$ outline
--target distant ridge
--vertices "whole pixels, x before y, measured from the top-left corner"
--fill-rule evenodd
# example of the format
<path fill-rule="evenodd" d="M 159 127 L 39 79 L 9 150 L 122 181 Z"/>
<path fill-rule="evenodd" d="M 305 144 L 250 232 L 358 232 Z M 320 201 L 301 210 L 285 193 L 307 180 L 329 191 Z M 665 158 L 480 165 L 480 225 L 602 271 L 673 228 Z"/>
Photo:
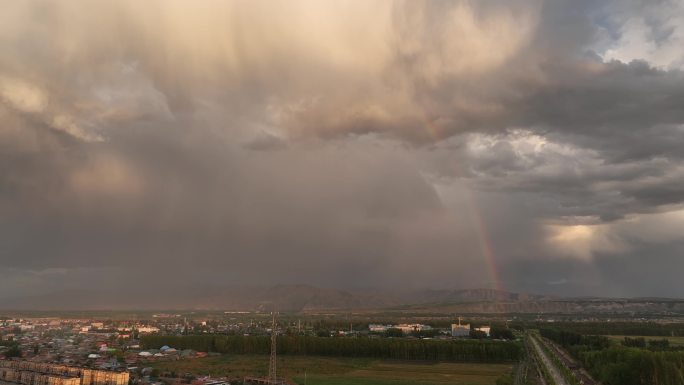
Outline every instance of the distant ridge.
<path fill-rule="evenodd" d="M 441 301 L 465 302 L 474 301 L 522 301 L 550 299 L 554 297 L 522 293 L 517 293 L 494 289 L 482 288 L 476 289 L 446 290 L 424 290 L 425 295 L 424 298 L 420 298 L 420 302 Z"/>
<path fill-rule="evenodd" d="M 128 293 L 120 292 L 115 294 L 94 290 L 73 290 L 49 293 L 42 295 L 0 299 L 0 309 L 33 309 L 58 310 L 101 309 L 172 308 L 176 309 L 253 310 L 276 308 L 283 311 L 310 311 L 344 309 L 378 309 L 417 304 L 488 302 L 541 300 L 543 296 L 514 293 L 486 288 L 463 290 L 406 290 L 402 291 L 380 290 L 344 290 L 300 284 L 291 284 L 268 287 L 248 287 L 244 286 L 222 287 L 166 288 L 162 290 L 146 289 Z"/>
<path fill-rule="evenodd" d="M 449 290 L 441 289 L 403 290 L 359 289 L 345 290 L 300 284 L 265 287 L 231 286 L 174 287 L 139 289 L 114 293 L 94 290 L 74 290 L 50 293 L 34 296 L 0 298 L 0 310 L 114 310 L 161 309 L 268 311 L 272 309 L 289 312 L 364 311 L 430 312 L 437 313 L 635 313 L 646 312 L 684 314 L 684 300 L 657 298 L 637 298 L 629 299 L 590 297 L 577 298 L 518 293 L 486 288 Z"/>

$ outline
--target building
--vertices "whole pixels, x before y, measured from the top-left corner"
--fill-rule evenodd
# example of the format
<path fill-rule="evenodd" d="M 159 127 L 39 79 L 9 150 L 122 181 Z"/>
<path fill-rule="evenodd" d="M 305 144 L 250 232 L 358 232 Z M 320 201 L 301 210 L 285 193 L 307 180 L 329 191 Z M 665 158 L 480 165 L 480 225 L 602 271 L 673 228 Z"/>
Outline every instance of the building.
<path fill-rule="evenodd" d="M 373 324 L 369 324 L 369 332 L 385 332 L 389 329 L 397 329 L 401 330 L 403 334 L 409 334 L 413 332 L 425 331 L 426 330 L 431 330 L 432 328 L 431 326 L 422 324 L 409 324 L 389 325 Z"/>
<path fill-rule="evenodd" d="M 80 385 L 80 378 L 71 376 L 47 373 L 43 373 L 2 367 L 0 370 L 0 381 L 10 382 L 25 385 Z"/>
<path fill-rule="evenodd" d="M 488 338 L 490 335 L 490 329 L 492 329 L 488 326 L 484 326 L 482 327 L 478 327 L 473 330 L 479 331 L 485 333 Z"/>
<path fill-rule="evenodd" d="M 120 372 L 116 371 L 103 370 L 99 370 L 83 368 L 81 371 L 81 385 L 128 385 L 129 373 L 124 371 Z"/>
<path fill-rule="evenodd" d="M 459 316 L 458 323 L 454 324 L 451 325 L 451 335 L 454 337 L 466 337 L 470 335 L 470 324 L 461 324 L 461 319 Z"/>
<path fill-rule="evenodd" d="M 369 324 L 369 331 L 372 332 L 385 332 L 390 328 L 393 326 L 389 325 L 373 324 Z"/>
<path fill-rule="evenodd" d="M 396 326 L 395 327 L 395 328 L 400 329 L 403 333 L 404 334 L 409 334 L 413 332 L 418 332 L 432 329 L 431 326 L 422 324 L 400 324 Z"/>
<path fill-rule="evenodd" d="M 129 380 L 129 373 L 124 371 L 99 370 L 69 366 L 58 364 L 43 363 L 26 361 L 11 361 L 5 360 L 0 362 L 0 380 L 25 385 L 127 385 Z"/>

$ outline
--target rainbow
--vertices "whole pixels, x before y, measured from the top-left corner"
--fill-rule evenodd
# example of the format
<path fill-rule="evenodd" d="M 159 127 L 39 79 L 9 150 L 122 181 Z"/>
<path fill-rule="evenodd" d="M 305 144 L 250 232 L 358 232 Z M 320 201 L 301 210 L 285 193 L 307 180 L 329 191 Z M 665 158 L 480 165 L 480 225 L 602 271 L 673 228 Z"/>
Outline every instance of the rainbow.
<path fill-rule="evenodd" d="M 469 189 L 466 193 L 468 200 L 468 205 L 470 208 L 470 215 L 476 227 L 476 232 L 481 253 L 481 255 L 485 263 L 485 266 L 489 274 L 491 282 L 496 290 L 502 291 L 503 289 L 502 281 L 500 278 L 495 255 L 492 247 L 488 229 L 484 220 L 477 208 L 477 202 L 472 192 Z"/>
<path fill-rule="evenodd" d="M 465 193 L 470 219 L 475 226 L 475 230 L 480 250 L 481 256 L 485 264 L 485 268 L 488 273 L 490 281 L 489 284 L 491 288 L 502 291 L 504 287 L 500 276 L 488 229 L 485 221 L 478 209 L 478 203 L 476 198 L 470 189 L 466 189 Z M 422 113 L 426 130 L 433 141 L 438 141 L 444 138 L 444 130 L 440 127 L 430 118 L 428 113 L 424 109 Z M 457 163 L 455 167 L 458 175 L 464 175 Z"/>

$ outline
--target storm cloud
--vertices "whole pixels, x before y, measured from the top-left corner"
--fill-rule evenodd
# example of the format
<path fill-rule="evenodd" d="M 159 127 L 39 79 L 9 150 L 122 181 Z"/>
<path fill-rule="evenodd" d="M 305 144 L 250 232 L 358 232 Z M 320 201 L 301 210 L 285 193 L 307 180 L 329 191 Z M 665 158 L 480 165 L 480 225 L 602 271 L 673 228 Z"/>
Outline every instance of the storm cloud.
<path fill-rule="evenodd" d="M 57 3 L 37 1 L 4 3 L 0 23 L 0 298 L 95 286 L 115 290 L 123 282 L 202 284 L 208 282 L 247 284 L 306 283 L 338 287 L 490 287 L 558 294 L 683 296 L 684 284 L 672 272 L 684 267 L 684 150 L 684 22 L 684 8 L 679 2 L 541 1 L 226 1 L 194 2 L 138 1 Z M 640 270 L 659 278 L 657 283 L 632 279 Z"/>

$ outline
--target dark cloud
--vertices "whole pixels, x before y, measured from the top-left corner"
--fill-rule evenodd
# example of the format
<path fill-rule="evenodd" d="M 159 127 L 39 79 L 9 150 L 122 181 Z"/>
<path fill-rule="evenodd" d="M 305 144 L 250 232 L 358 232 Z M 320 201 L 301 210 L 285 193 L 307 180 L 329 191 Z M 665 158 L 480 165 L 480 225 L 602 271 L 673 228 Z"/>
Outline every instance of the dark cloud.
<path fill-rule="evenodd" d="M 683 295 L 684 286 L 664 270 L 679 263 L 681 237 L 667 231 L 681 223 L 684 129 L 684 75 L 674 47 L 684 33 L 678 23 L 684 12 L 669 2 L 646 9 L 640 2 L 454 2 L 414 1 L 343 3 L 258 1 L 206 4 L 120 2 L 108 4 L 64 4 L 33 2 L 11 4 L 0 17 L 0 282 L 0 291 L 35 293 L 97 284 L 113 288 L 127 278 L 192 282 L 227 279 L 233 284 L 299 282 L 342 287 L 362 286 L 469 287 L 496 285 L 490 264 L 499 264 L 505 288 L 540 292 Z M 630 282 L 624 277 L 647 264 L 665 277 L 658 284 Z M 645 44 L 630 45 L 626 36 L 638 36 Z M 144 278 L 151 271 L 163 278 Z"/>

